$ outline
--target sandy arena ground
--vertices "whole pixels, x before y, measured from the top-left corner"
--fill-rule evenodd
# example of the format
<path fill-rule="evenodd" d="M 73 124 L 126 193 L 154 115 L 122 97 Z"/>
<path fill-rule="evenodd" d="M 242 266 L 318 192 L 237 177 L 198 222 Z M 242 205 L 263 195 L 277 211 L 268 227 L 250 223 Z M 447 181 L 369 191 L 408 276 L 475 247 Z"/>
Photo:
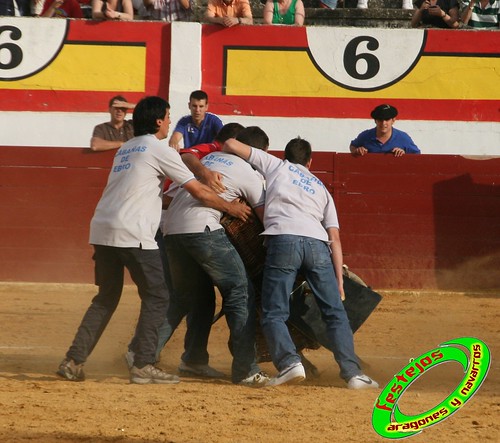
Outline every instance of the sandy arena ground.
<path fill-rule="evenodd" d="M 215 381 L 185 378 L 177 385 L 130 385 L 123 355 L 137 319 L 139 300 L 134 287 L 127 287 L 115 315 L 85 367 L 87 379 L 84 383 L 65 382 L 56 376 L 55 372 L 94 293 L 92 285 L 49 285 L 0 283 L 0 442 L 193 442 L 377 442 L 388 441 L 375 433 L 371 425 L 372 408 L 380 390 L 350 391 L 346 389 L 329 352 L 324 349 L 306 352 L 308 357 L 320 370 L 320 379 L 307 379 L 302 385 L 257 389 L 232 385 L 229 380 Z M 407 364 L 410 358 L 419 356 L 444 341 L 463 336 L 476 336 L 488 344 L 493 356 L 491 369 L 483 386 L 467 404 L 450 418 L 412 438 L 412 442 L 441 443 L 500 442 L 500 426 L 499 325 L 500 299 L 496 293 L 483 294 L 396 292 L 381 292 L 384 298 L 372 315 L 355 335 L 356 348 L 368 374 L 385 386 L 395 374 Z M 401 400 L 400 409 L 407 414 L 418 414 L 437 404 L 453 390 L 462 376 L 457 363 L 449 363 L 436 367 L 414 384 Z M 214 327 L 210 342 L 211 365 L 229 374 L 230 358 L 226 345 L 228 336 L 225 321 L 219 321 Z M 176 371 L 182 349 L 183 327 L 175 335 L 162 354 L 161 366 L 170 371 Z M 273 375 L 275 370 L 270 363 L 263 363 L 262 368 Z"/>

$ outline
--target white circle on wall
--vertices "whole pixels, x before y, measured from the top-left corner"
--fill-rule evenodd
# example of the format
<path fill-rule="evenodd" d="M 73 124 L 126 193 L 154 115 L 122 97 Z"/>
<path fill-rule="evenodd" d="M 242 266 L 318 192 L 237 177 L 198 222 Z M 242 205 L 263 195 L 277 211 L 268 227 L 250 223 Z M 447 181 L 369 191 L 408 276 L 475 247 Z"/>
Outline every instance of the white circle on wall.
<path fill-rule="evenodd" d="M 426 32 L 421 29 L 386 29 L 311 27 L 306 28 L 310 56 L 319 71 L 333 82 L 347 89 L 363 91 L 373 91 L 387 87 L 398 81 L 409 73 L 418 61 L 425 45 Z"/>
<path fill-rule="evenodd" d="M 55 59 L 62 48 L 67 34 L 69 21 L 65 19 L 17 17 L 1 17 L 0 22 L 0 80 L 17 80 L 31 76 L 44 69 Z"/>

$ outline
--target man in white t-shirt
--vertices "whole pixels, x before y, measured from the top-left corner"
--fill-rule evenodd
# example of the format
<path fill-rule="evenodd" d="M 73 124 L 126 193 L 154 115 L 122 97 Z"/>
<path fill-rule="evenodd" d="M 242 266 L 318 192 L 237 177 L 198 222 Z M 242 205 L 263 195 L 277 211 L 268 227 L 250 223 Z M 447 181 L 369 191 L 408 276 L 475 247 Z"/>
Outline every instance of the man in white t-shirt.
<path fill-rule="evenodd" d="M 223 309 L 230 331 L 229 348 L 233 358 L 231 379 L 233 383 L 256 387 L 264 386 L 270 379 L 261 371 L 256 362 L 255 337 L 255 303 L 253 293 L 250 288 L 244 265 L 238 253 L 227 237 L 224 229 L 220 223 L 221 212 L 203 206 L 184 190 L 180 189 L 176 193 L 162 221 L 162 228 L 171 275 L 173 293 L 167 313 L 167 319 L 162 327 L 165 343 L 186 314 L 197 305 L 204 305 L 207 297 L 213 297 L 213 285 L 219 288 L 223 301 Z M 262 216 L 263 205 L 265 196 L 262 177 L 246 162 L 235 155 L 219 152 L 214 152 L 207 155 L 201 160 L 204 166 L 221 174 L 226 190 L 220 195 L 226 200 L 230 201 L 242 196 L 258 215 Z M 237 137 L 263 149 L 267 149 L 268 141 L 267 135 L 258 127 L 250 127 L 242 130 Z"/>
<path fill-rule="evenodd" d="M 267 385 L 273 386 L 288 383 L 296 383 L 305 380 L 305 371 L 286 324 L 290 313 L 290 298 L 298 271 L 304 276 L 313 293 L 326 325 L 328 338 L 335 358 L 340 367 L 341 376 L 351 389 L 373 388 L 378 387 L 377 383 L 362 373 L 354 348 L 352 331 L 342 302 L 344 298 L 342 270 L 343 259 L 336 208 L 330 194 L 322 182 L 309 171 L 312 160 L 311 145 L 305 140 L 296 137 L 287 144 L 283 160 L 233 139 L 227 140 L 222 151 L 236 154 L 246 160 L 262 174 L 266 181 L 266 192 L 264 224 L 267 249 L 262 288 L 262 327 L 273 362 L 279 372 Z"/>
<path fill-rule="evenodd" d="M 84 381 L 83 365 L 94 348 L 112 316 L 119 302 L 123 287 L 125 266 L 137 286 L 141 301 L 141 309 L 136 331 L 137 336 L 134 365 L 130 371 L 130 381 L 137 384 L 158 383 L 179 383 L 178 377 L 167 373 L 154 366 L 159 327 L 163 321 L 167 307 L 169 296 L 163 272 L 159 250 L 154 237 L 158 229 L 162 206 L 163 183 L 167 177 L 205 204 L 244 219 L 248 218 L 249 210 L 238 202 L 227 202 L 216 195 L 211 189 L 197 181 L 181 160 L 180 155 L 163 141 L 167 137 L 170 123 L 169 103 L 159 97 L 146 97 L 137 104 L 133 112 L 134 138 L 125 143 L 116 153 L 106 186 L 93 216 L 90 227 L 90 242 L 94 247 L 95 277 L 99 290 L 83 318 L 74 340 L 56 374 L 70 381 Z"/>

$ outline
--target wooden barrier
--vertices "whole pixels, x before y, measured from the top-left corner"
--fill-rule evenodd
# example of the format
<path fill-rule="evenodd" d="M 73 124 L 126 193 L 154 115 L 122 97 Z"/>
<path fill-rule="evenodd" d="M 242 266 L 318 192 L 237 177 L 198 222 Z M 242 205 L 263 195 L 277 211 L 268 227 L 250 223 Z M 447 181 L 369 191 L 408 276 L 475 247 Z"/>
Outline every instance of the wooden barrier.
<path fill-rule="evenodd" d="M 319 152 L 314 154 L 312 169 L 324 182 L 334 196 L 340 220 L 345 263 L 376 289 L 430 289 L 479 290 L 500 289 L 500 158 L 478 160 L 446 155 L 421 155 L 398 158 L 384 155 L 371 155 L 355 159 L 349 154 Z M 0 281 L 56 282 L 93 282 L 92 248 L 88 244 L 88 227 L 96 204 L 105 185 L 114 152 L 94 153 L 88 149 L 3 147 L 0 151 Z"/>

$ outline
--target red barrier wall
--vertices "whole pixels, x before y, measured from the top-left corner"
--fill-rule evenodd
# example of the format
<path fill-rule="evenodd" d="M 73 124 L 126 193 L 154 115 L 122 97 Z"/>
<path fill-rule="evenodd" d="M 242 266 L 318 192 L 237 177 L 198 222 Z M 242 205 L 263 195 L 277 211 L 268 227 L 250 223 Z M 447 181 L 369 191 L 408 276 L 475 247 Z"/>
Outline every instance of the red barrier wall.
<path fill-rule="evenodd" d="M 354 158 L 348 154 L 314 153 L 312 168 L 334 195 L 340 219 L 345 263 L 374 288 L 429 289 L 500 289 L 500 158 L 476 160 L 455 156 L 425 155 L 397 158 L 381 155 Z M 93 282 L 92 248 L 87 244 L 89 222 L 107 179 L 114 152 L 94 153 L 87 149 L 10 147 L 0 149 L 0 281 L 62 282 Z"/>
<path fill-rule="evenodd" d="M 483 289 L 500 288 L 500 184 L 498 180 L 500 172 L 500 158 L 485 160 L 466 159 L 460 156 L 433 155 L 406 156 L 399 158 L 377 154 L 357 159 L 347 154 L 336 154 L 334 168 L 334 195 L 339 213 L 346 264 L 375 287 L 394 288 Z"/>

